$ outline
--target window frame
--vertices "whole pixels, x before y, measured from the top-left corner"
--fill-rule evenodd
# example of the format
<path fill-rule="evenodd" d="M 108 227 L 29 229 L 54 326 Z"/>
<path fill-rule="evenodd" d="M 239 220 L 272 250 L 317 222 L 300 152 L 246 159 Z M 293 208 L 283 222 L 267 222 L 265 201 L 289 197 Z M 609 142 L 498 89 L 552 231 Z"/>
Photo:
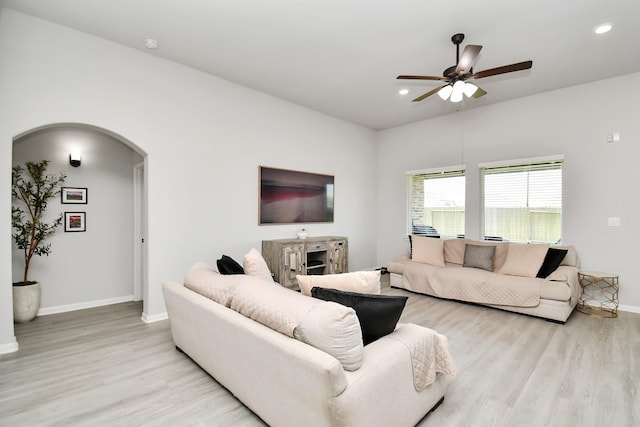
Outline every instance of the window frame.
<path fill-rule="evenodd" d="M 465 216 L 466 214 L 467 197 L 466 190 L 466 178 L 467 172 L 465 164 L 457 165 L 433 168 L 422 169 L 406 171 L 405 173 L 406 177 L 405 181 L 406 191 L 406 218 L 405 231 L 407 236 L 413 234 L 413 221 L 412 186 L 412 180 L 413 176 L 418 175 L 442 174 L 444 178 L 448 174 L 455 176 L 461 172 L 461 176 L 465 177 L 465 195 L 464 199 L 465 209 Z M 440 237 L 445 238 L 456 237 L 458 236 L 447 236 L 441 235 Z"/>
<path fill-rule="evenodd" d="M 565 202 L 564 193 L 564 175 L 565 157 L 562 153 L 557 155 L 518 159 L 478 163 L 480 191 L 479 197 L 480 201 L 480 235 L 483 240 L 490 240 L 486 234 L 486 225 L 485 186 L 485 171 L 488 169 L 505 168 L 514 167 L 512 168 L 543 165 L 545 164 L 560 163 L 561 179 L 561 205 L 560 209 L 561 215 L 560 224 L 560 242 L 563 238 L 563 225 L 564 219 L 563 215 Z M 521 243 L 529 243 L 529 241 Z"/>

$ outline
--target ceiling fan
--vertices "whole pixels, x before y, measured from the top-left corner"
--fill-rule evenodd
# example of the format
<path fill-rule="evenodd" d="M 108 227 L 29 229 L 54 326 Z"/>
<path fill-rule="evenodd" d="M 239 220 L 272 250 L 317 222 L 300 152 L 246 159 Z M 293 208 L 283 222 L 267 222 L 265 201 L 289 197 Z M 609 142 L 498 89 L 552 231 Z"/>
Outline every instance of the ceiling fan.
<path fill-rule="evenodd" d="M 444 70 L 442 77 L 436 76 L 399 75 L 396 79 L 421 80 L 427 80 L 444 81 L 444 84 L 414 99 L 413 102 L 421 101 L 437 92 L 443 100 L 450 99 L 451 102 L 461 102 L 463 93 L 468 97 L 478 98 L 488 93 L 476 85 L 471 83 L 467 83 L 466 80 L 483 78 L 501 74 L 530 69 L 532 66 L 532 61 L 530 60 L 485 70 L 474 73 L 472 67 L 482 47 L 481 45 L 466 45 L 461 57 L 459 53 L 460 44 L 464 39 L 464 34 L 459 33 L 452 36 L 451 40 L 456 46 L 456 65 L 450 67 Z"/>

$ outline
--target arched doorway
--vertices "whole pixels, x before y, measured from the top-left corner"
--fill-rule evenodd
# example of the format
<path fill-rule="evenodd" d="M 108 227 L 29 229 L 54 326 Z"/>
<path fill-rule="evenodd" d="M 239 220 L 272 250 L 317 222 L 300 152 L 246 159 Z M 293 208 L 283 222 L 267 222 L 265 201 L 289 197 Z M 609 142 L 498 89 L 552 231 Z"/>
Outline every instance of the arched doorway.
<path fill-rule="evenodd" d="M 49 203 L 48 211 L 52 216 L 66 212 L 82 212 L 85 218 L 86 230 L 81 233 L 65 231 L 62 226 L 51 239 L 52 251 L 50 257 L 40 257 L 32 262 L 30 277 L 42 282 L 43 293 L 40 314 L 47 314 L 146 298 L 146 256 L 140 238 L 146 233 L 146 209 L 145 172 L 146 154 L 130 141 L 115 133 L 95 126 L 73 123 L 57 123 L 30 130 L 13 139 L 13 165 L 29 161 L 50 160 L 49 173 L 66 173 L 65 187 L 86 189 L 87 199 L 85 204 L 65 204 L 61 199 Z M 13 280 L 21 274 L 23 260 L 20 253 L 14 248 L 12 255 Z M 70 166 L 69 155 L 70 151 L 79 151 L 82 155 L 81 165 L 77 167 Z"/>

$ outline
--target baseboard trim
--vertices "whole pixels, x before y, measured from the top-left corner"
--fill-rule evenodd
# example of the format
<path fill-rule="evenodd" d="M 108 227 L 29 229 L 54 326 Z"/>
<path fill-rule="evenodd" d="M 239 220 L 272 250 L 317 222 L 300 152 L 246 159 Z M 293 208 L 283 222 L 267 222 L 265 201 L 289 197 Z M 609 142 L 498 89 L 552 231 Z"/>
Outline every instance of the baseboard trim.
<path fill-rule="evenodd" d="M 618 310 L 621 311 L 636 313 L 640 313 L 640 307 L 624 305 L 619 305 Z"/>
<path fill-rule="evenodd" d="M 47 315 L 91 308 L 102 306 L 134 301 L 134 295 L 128 295 L 126 296 L 118 297 L 114 298 L 90 301 L 66 305 L 51 307 L 40 308 L 37 314 L 39 316 Z"/>
<path fill-rule="evenodd" d="M 13 342 L 6 343 L 4 344 L 0 344 L 0 355 L 5 354 L 14 353 L 12 352 L 17 352 L 19 348 L 19 345 L 15 336 L 13 338 Z"/>
<path fill-rule="evenodd" d="M 169 319 L 168 318 L 168 313 L 166 312 L 156 314 L 152 315 L 147 315 L 147 314 L 143 312 L 142 315 L 141 319 L 143 322 L 147 324 Z"/>

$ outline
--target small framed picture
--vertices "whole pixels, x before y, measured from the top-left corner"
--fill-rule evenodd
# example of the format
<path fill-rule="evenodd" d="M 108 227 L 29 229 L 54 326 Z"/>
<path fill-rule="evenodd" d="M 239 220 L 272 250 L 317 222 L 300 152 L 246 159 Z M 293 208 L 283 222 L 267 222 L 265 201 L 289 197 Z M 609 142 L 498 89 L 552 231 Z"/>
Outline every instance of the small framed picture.
<path fill-rule="evenodd" d="M 86 212 L 65 212 L 64 215 L 65 232 L 82 232 L 86 231 Z"/>
<path fill-rule="evenodd" d="M 87 204 L 88 190 L 87 188 L 67 187 L 61 187 L 61 204 Z"/>

